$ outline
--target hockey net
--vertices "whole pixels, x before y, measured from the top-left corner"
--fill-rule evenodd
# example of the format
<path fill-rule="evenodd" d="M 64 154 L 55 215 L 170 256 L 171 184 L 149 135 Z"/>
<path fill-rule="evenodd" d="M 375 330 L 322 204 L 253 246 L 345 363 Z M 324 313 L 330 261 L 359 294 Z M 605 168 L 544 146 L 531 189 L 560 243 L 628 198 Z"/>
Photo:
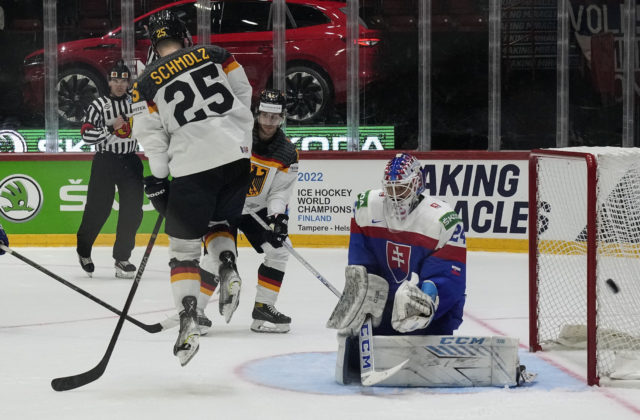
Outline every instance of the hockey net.
<path fill-rule="evenodd" d="M 590 385 L 599 384 L 601 378 L 611 383 L 621 380 L 640 381 L 640 148 L 582 147 L 532 151 L 530 162 L 529 208 L 530 222 L 530 346 L 532 351 L 545 350 L 556 347 L 587 348 L 587 378 Z"/>

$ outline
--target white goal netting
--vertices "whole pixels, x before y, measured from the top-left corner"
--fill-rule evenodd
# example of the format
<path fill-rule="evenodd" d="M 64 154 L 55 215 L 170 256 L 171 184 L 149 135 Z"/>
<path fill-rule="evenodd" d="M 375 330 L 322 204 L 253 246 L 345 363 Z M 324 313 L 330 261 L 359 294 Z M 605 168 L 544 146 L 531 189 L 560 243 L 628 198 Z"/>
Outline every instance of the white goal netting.
<path fill-rule="evenodd" d="M 597 220 L 596 240 L 594 244 L 588 244 L 587 231 L 588 218 L 587 211 L 587 164 L 584 158 L 560 156 L 540 156 L 537 161 L 537 207 L 538 211 L 537 230 L 537 310 L 538 342 L 542 345 L 558 344 L 573 347 L 586 346 L 587 318 L 587 246 L 596 246 L 596 371 L 599 378 L 640 379 L 640 373 L 632 361 L 640 357 L 640 149 L 603 148 L 566 148 L 558 150 L 593 154 L 596 158 L 597 164 L 596 202 Z M 618 294 L 606 283 L 609 278 L 617 288 Z"/>

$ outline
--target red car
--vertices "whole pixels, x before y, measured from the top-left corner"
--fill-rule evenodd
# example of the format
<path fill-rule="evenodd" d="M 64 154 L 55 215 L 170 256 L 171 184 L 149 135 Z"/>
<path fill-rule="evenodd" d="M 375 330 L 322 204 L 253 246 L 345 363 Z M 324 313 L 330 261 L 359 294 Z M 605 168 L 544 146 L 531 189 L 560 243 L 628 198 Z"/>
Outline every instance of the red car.
<path fill-rule="evenodd" d="M 303 123 L 322 119 L 333 104 L 344 104 L 346 100 L 347 77 L 346 39 L 347 19 L 345 2 L 317 0 L 287 0 L 286 45 L 286 76 L 288 103 L 288 119 Z M 271 1 L 245 0 L 212 0 L 211 5 L 211 43 L 227 49 L 243 66 L 253 88 L 255 101 L 261 89 L 269 85 L 272 79 L 273 47 L 270 15 Z M 62 119 L 76 124 L 81 120 L 84 110 L 94 97 L 108 93 L 107 71 L 121 55 L 121 28 L 116 28 L 100 38 L 90 38 L 58 44 L 59 80 L 58 84 L 59 112 Z M 150 15 L 165 8 L 171 8 L 182 18 L 197 44 L 196 0 L 181 0 L 154 10 L 135 19 L 135 58 L 144 64 L 150 43 L 145 28 Z M 42 112 L 44 108 L 44 84 L 43 49 L 28 55 L 24 61 L 24 100 L 32 109 Z M 377 57 L 380 53 L 380 32 L 366 27 L 361 18 L 359 37 L 360 86 L 364 88 L 380 77 L 374 70 Z"/>

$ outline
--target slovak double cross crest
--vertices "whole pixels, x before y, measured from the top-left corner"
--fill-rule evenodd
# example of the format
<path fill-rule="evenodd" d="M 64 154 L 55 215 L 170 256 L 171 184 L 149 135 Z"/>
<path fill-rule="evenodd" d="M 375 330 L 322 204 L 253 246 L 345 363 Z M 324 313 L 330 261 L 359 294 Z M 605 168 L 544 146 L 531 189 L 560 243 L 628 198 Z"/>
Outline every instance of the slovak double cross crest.
<path fill-rule="evenodd" d="M 411 248 L 410 246 L 399 244 L 389 241 L 387 241 L 386 246 L 387 264 L 397 283 L 400 283 L 408 278 L 409 273 Z"/>

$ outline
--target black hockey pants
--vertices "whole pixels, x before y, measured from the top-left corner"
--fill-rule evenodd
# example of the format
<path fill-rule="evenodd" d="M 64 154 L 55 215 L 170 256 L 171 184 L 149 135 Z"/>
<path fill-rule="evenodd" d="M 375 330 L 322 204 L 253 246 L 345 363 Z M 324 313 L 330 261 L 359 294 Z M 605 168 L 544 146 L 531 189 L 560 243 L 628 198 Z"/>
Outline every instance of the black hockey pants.
<path fill-rule="evenodd" d="M 142 220 L 143 188 L 142 176 L 143 170 L 141 160 L 135 153 L 123 154 L 117 154 L 109 152 L 100 152 L 95 154 L 92 165 L 87 195 L 87 201 L 81 223 L 77 233 L 77 251 L 80 256 L 87 257 L 91 256 L 92 247 L 99 233 L 110 214 L 114 200 L 116 185 L 119 193 L 119 211 L 113 255 L 114 260 L 128 260 L 135 245 L 135 238 L 136 232 Z"/>

